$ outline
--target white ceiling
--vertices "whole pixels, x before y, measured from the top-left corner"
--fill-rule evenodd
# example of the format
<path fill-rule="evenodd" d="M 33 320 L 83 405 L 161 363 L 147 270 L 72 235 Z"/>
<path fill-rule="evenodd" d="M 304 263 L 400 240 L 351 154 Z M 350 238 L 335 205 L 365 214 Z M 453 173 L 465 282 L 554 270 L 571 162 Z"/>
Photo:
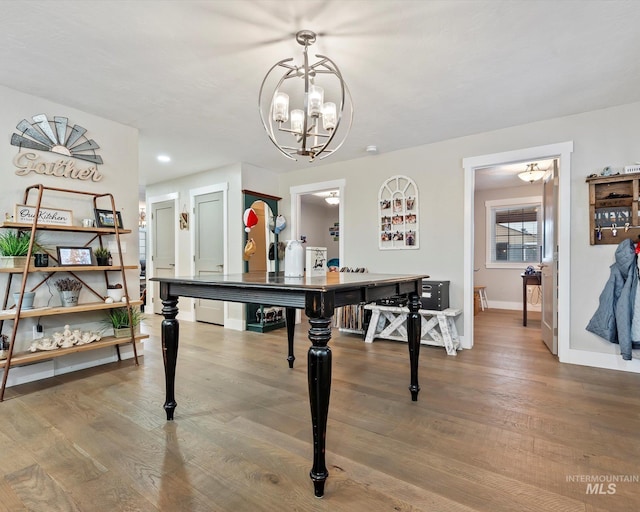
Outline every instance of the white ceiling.
<path fill-rule="evenodd" d="M 32 1 L 0 1 L 0 84 L 139 128 L 141 183 L 148 184 L 241 161 L 280 172 L 365 156 L 366 145 L 377 144 L 380 153 L 544 119 L 640 101 L 640 1 L 416 0 L 335 0 L 101 1 Z M 340 67 L 353 96 L 355 115 L 351 133 L 342 149 L 322 162 L 288 161 L 273 146 L 262 129 L 257 106 L 258 89 L 265 74 L 276 61 L 289 57 L 300 60 L 301 48 L 294 40 L 294 33 L 304 27 L 320 34 L 310 53 L 330 56 Z M 155 160 L 160 152 L 172 156 L 172 163 L 162 164 Z M 47 116 L 61 115 L 65 112 L 46 112 Z M 42 112 L 25 112 L 25 118 Z"/>

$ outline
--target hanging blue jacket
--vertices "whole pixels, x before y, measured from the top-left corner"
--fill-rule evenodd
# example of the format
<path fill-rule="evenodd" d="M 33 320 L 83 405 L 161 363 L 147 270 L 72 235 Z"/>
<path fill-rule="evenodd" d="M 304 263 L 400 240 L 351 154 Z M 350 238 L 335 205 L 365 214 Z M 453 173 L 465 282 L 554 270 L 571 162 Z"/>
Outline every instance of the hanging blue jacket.
<path fill-rule="evenodd" d="M 615 263 L 610 266 L 610 276 L 599 298 L 599 306 L 585 329 L 613 343 L 619 343 L 622 359 L 631 360 L 633 344 L 631 337 L 631 329 L 638 278 L 637 257 L 632 239 L 625 239 L 618 246 L 615 252 Z"/>

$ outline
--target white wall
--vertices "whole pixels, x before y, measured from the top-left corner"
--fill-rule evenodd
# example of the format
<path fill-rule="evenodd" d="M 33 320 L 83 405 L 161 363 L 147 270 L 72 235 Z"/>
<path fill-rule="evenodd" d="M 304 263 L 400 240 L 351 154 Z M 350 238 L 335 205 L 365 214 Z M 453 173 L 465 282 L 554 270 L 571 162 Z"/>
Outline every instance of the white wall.
<path fill-rule="evenodd" d="M 570 340 L 570 347 L 585 354 L 575 354 L 574 362 L 611 367 L 640 372 L 638 360 L 623 362 L 619 356 L 618 346 L 607 342 L 586 331 L 585 327 L 597 306 L 599 294 L 608 277 L 616 246 L 589 246 L 588 187 L 585 181 L 586 176 L 607 166 L 620 167 L 639 160 L 640 120 L 640 102 L 627 105 L 548 120 L 407 149 L 319 167 L 302 166 L 299 170 L 281 175 L 282 212 L 289 213 L 291 208 L 287 193 L 291 186 L 342 178 L 346 180 L 344 200 L 346 230 L 344 264 L 366 265 L 372 272 L 425 272 L 435 280 L 451 280 L 451 306 L 463 307 L 463 202 L 464 180 L 462 162 L 464 158 L 568 141 L 574 141 L 571 170 L 560 169 L 571 174 L 571 226 L 560 227 L 571 230 L 570 293 L 570 310 L 559 311 L 559 315 L 570 315 Z M 407 175 L 417 183 L 420 200 L 420 250 L 379 251 L 377 236 L 377 201 L 378 189 L 385 179 L 397 174 Z M 462 321 L 458 319 L 457 326 L 462 329 Z"/>
<path fill-rule="evenodd" d="M 97 193 L 112 193 L 126 229 L 131 229 L 133 233 L 121 236 L 127 249 L 124 259 L 125 264 L 138 265 L 138 130 L 66 106 L 0 86 L 0 129 L 1 133 L 0 158 L 2 173 L 2 193 L 0 197 L 0 213 L 4 217 L 13 215 L 15 205 L 22 202 L 26 187 L 39 184 L 52 187 Z M 19 148 L 10 144 L 11 134 L 21 132 L 15 127 L 23 118 L 32 123 L 32 115 L 45 114 L 49 120 L 56 116 L 67 117 L 71 125 L 78 125 L 87 129 L 86 137 L 94 140 L 101 147 L 97 151 L 105 163 L 97 167 L 103 178 L 96 182 L 30 173 L 23 177 L 15 174 L 14 158 L 19 154 Z M 9 374 L 10 385 L 115 360 L 115 347 L 66 356 L 44 363 L 21 368 L 13 368 Z M 75 225 L 80 225 L 82 218 L 94 216 L 91 197 L 47 192 L 42 205 L 72 210 Z M 43 316 L 41 322 L 47 335 L 60 331 L 67 322 L 75 328 L 99 330 L 104 314 L 97 313 L 78 316 L 69 315 Z M 43 232 L 42 239 L 47 247 L 55 252 L 55 245 L 84 245 L 88 240 L 73 234 Z M 35 320 L 23 319 L 20 323 L 20 330 L 15 349 L 19 351 L 27 350 L 32 341 L 32 330 Z M 35 307 L 60 304 L 55 287 L 43 285 L 36 292 Z M 127 271 L 127 288 L 136 299 L 139 291 L 139 271 Z M 62 158 L 54 153 L 33 150 L 21 150 L 35 153 L 40 161 L 54 162 Z M 105 287 L 102 275 L 87 276 L 86 281 L 98 290 Z M 84 288 L 80 296 L 80 302 L 97 300 Z M 72 159 L 78 169 L 92 166 L 90 162 Z M 3 275 L 0 279 L 4 289 L 7 277 Z M 10 328 L 11 322 L 5 322 L 4 333 Z M 129 351 L 124 347 L 123 355 Z M 29 285 L 35 282 L 30 278 Z"/>

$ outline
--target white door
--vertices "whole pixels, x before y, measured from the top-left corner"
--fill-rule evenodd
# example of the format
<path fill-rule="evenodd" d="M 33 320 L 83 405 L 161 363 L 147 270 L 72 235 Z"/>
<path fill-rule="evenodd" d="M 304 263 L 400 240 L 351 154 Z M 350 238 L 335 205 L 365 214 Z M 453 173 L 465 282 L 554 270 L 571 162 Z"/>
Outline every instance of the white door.
<path fill-rule="evenodd" d="M 153 277 L 175 277 L 175 209 L 174 202 L 171 200 L 152 204 L 152 223 L 153 242 L 151 255 L 153 264 Z M 152 299 L 153 305 L 153 312 L 157 314 L 162 314 L 162 303 L 159 294 L 159 287 L 156 283 L 154 287 L 154 291 Z"/>
<path fill-rule="evenodd" d="M 224 273 L 224 241 L 223 218 L 223 192 L 218 192 L 194 196 L 195 252 L 194 259 L 195 275 L 199 276 Z M 198 321 L 224 325 L 224 301 L 197 299 L 195 303 L 195 317 Z"/>
<path fill-rule="evenodd" d="M 553 355 L 557 355 L 558 350 L 557 331 L 557 301 L 558 279 L 558 262 L 557 235 L 556 231 L 558 204 L 558 161 L 556 158 L 551 169 L 543 183 L 543 222 L 542 230 L 543 238 L 541 264 L 542 280 L 542 312 L 541 329 L 542 339 Z"/>

